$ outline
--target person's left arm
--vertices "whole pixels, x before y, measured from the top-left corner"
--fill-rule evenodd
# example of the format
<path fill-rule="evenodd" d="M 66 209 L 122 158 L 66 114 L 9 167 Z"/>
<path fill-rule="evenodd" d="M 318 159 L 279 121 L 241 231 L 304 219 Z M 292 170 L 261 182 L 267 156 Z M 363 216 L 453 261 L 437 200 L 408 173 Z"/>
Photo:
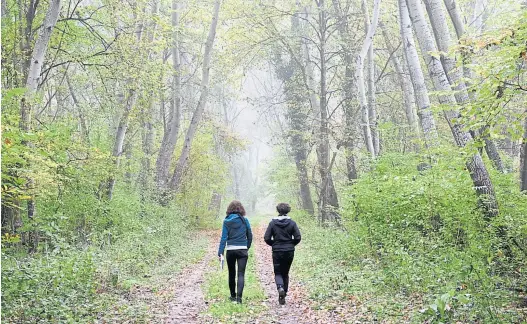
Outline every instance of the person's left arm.
<path fill-rule="evenodd" d="M 249 220 L 247 219 L 246 218 L 247 228 L 247 240 L 248 240 L 247 244 L 247 248 L 250 249 L 252 243 L 253 237 L 253 235 Z"/>

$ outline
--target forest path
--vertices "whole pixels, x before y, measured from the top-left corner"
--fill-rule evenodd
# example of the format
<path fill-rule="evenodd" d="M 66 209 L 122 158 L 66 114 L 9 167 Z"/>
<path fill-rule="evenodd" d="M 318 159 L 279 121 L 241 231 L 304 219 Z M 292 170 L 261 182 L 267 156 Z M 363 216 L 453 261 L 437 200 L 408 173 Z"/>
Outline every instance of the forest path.
<path fill-rule="evenodd" d="M 163 323 L 169 323 L 173 324 L 180 323 L 202 323 L 203 321 L 200 317 L 200 313 L 207 307 L 201 286 L 205 279 L 206 273 L 212 270 L 208 266 L 212 259 L 216 256 L 217 240 L 220 234 L 216 231 L 204 231 L 199 233 L 206 235 L 209 241 L 203 258 L 199 261 L 190 265 L 180 272 L 177 277 L 171 285 L 172 289 L 173 297 L 170 301 L 168 307 L 168 314 Z M 193 248 L 191 247 L 180 247 L 183 248 Z"/>
<path fill-rule="evenodd" d="M 298 281 L 294 273 L 295 264 L 293 261 L 292 271 L 290 275 L 290 287 L 286 301 L 286 305 L 278 305 L 278 295 L 275 283 L 274 276 L 271 247 L 266 244 L 263 239 L 267 224 L 265 222 L 254 229 L 254 234 L 255 256 L 257 260 L 257 273 L 261 284 L 267 297 L 265 303 L 267 307 L 267 311 L 261 313 L 253 323 L 274 323 L 287 324 L 310 323 L 338 323 L 349 322 L 354 316 L 350 312 L 354 311 L 352 306 L 347 310 L 347 314 L 335 311 L 331 311 L 327 308 L 321 309 L 314 309 L 306 291 Z"/>

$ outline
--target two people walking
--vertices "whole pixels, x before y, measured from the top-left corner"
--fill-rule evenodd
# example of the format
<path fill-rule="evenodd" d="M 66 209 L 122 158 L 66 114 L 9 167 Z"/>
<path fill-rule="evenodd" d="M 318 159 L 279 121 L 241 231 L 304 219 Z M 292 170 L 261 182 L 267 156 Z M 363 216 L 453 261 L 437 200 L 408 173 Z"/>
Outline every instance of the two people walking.
<path fill-rule="evenodd" d="M 229 278 L 230 300 L 241 304 L 244 286 L 244 278 L 248 257 L 248 251 L 251 247 L 253 236 L 249 221 L 245 216 L 246 212 L 241 202 L 235 200 L 229 204 L 223 224 L 222 233 L 217 257 L 222 258 L 225 250 L 229 274 Z M 273 264 L 275 279 L 279 297 L 279 304 L 284 305 L 289 286 L 289 273 L 294 257 L 295 246 L 301 241 L 301 235 L 297 225 L 288 215 L 291 209 L 289 205 L 285 203 L 281 203 L 276 206 L 278 216 L 273 218 L 269 224 L 264 236 L 264 241 L 272 248 Z M 236 283 L 236 273 L 237 275 L 237 286 Z"/>

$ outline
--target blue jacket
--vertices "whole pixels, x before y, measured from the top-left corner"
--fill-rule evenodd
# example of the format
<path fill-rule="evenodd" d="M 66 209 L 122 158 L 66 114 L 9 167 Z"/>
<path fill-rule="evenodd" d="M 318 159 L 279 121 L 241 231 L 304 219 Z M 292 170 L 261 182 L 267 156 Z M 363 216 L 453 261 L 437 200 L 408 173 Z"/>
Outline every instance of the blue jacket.
<path fill-rule="evenodd" d="M 219 243 L 218 256 L 223 254 L 226 246 L 246 246 L 248 250 L 251 246 L 252 240 L 252 231 L 248 219 L 244 217 L 237 214 L 230 214 L 224 219 L 220 244 Z M 242 222 L 245 221 L 245 224 Z"/>

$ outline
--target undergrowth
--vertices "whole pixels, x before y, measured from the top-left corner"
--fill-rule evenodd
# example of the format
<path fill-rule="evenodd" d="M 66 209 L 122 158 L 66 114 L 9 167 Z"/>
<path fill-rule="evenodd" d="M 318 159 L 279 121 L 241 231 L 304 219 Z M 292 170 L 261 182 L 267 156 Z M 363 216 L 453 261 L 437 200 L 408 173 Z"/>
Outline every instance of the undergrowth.
<path fill-rule="evenodd" d="M 303 237 L 301 252 L 296 254 L 294 269 L 306 284 L 313 299 L 323 301 L 346 298 L 352 300 L 372 317 L 363 320 L 383 319 L 412 322 L 522 322 L 527 318 L 518 293 L 527 283 L 525 256 L 527 199 L 518 192 L 513 175 L 492 174 L 500 204 L 500 217 L 486 221 L 478 209 L 475 195 L 461 156 L 451 154 L 438 159 L 431 169 L 418 172 L 419 156 L 386 155 L 378 160 L 373 169 L 347 188 L 342 213 L 344 226 L 320 228 L 312 218 L 298 213 L 293 214 L 299 221 Z M 497 229 L 505 229 L 505 235 Z"/>

